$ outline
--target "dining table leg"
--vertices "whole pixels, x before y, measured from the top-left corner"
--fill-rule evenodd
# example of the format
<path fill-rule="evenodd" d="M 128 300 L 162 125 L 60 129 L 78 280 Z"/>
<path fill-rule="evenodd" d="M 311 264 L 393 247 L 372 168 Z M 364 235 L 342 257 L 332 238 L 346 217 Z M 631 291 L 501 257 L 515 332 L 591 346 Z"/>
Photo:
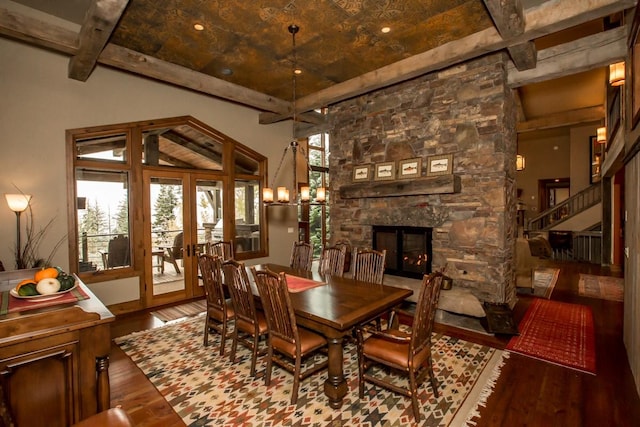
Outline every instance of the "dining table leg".
<path fill-rule="evenodd" d="M 347 394 L 347 383 L 344 377 L 343 364 L 343 335 L 333 337 L 327 337 L 328 345 L 328 377 L 324 384 L 324 391 L 329 400 L 329 404 L 331 408 L 338 409 L 342 406 L 344 396 Z"/>

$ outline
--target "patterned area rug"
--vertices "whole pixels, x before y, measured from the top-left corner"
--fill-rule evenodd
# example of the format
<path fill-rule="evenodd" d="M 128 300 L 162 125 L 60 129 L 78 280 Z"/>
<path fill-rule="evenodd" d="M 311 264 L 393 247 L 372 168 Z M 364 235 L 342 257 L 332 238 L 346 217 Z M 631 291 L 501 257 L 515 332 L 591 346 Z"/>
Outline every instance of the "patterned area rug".
<path fill-rule="evenodd" d="M 534 271 L 533 276 L 534 283 L 533 286 L 533 292 L 531 292 L 531 278 L 518 277 L 518 286 L 517 291 L 521 294 L 532 294 L 537 297 L 549 299 L 553 291 L 559 276 L 560 269 L 550 268 L 539 268 Z"/>
<path fill-rule="evenodd" d="M 579 295 L 589 297 L 622 302 L 624 293 L 624 279 L 615 277 L 590 275 L 586 274 L 580 274 L 579 283 Z"/>
<path fill-rule="evenodd" d="M 339 411 L 330 408 L 323 391 L 326 372 L 314 375 L 302 382 L 297 405 L 289 405 L 293 378 L 289 373 L 275 366 L 270 387 L 264 385 L 264 364 L 259 362 L 257 377 L 250 377 L 250 352 L 242 346 L 238 347 L 236 363 L 229 363 L 230 342 L 223 358 L 218 355 L 219 335 L 211 335 L 209 348 L 202 345 L 203 318 L 199 317 L 152 330 L 139 332 L 115 340 L 147 376 L 188 426 L 326 426 L 402 426 L 414 423 L 410 399 L 367 384 L 365 398 L 361 401 L 358 396 L 357 358 L 354 344 L 348 344 L 345 350 L 345 374 L 349 390 Z M 434 334 L 434 370 L 439 384 L 440 398 L 435 399 L 429 385 L 422 385 L 418 399 L 423 403 L 421 426 L 464 426 L 478 416 L 477 408 L 484 403 L 492 391 L 508 353 L 440 334 Z"/>
<path fill-rule="evenodd" d="M 512 337 L 506 348 L 518 353 L 588 373 L 595 374 L 596 364 L 594 327 L 592 311 L 590 307 L 536 298 L 532 302 L 519 325 L 520 335 Z"/>
<path fill-rule="evenodd" d="M 151 312 L 152 315 L 164 322 L 174 321 L 180 319 L 197 315 L 206 311 L 206 300 L 201 300 L 166 308 Z"/>

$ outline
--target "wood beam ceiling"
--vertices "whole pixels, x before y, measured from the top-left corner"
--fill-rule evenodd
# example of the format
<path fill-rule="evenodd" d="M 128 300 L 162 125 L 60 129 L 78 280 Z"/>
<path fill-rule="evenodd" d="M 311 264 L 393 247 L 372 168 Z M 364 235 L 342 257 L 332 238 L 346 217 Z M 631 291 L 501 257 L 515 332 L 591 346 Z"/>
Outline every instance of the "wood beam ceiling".
<path fill-rule="evenodd" d="M 514 33 L 505 40 L 494 27 L 487 29 L 333 86 L 298 100 L 297 105 L 299 112 L 306 112 L 456 64 L 495 51 L 512 48 L 513 54 L 524 56 L 516 61 L 525 66 L 534 54 L 528 44 L 536 38 L 636 6 L 636 0 L 596 0 L 573 2 L 551 0 L 523 11 L 524 30 L 520 33 L 517 24 L 512 31 L 510 18 L 502 18 L 503 31 Z M 291 103 L 212 77 L 108 43 L 98 57 L 96 62 L 145 76 L 286 117 L 290 117 L 292 113 Z M 71 55 L 85 55 L 89 60 L 76 59 L 77 63 L 86 62 L 85 66 L 75 65 L 70 68 L 87 71 L 98 46 L 97 42 L 78 42 L 78 33 L 0 8 L 0 34 Z M 523 76 L 519 73 L 538 73 L 540 79 L 554 77 L 541 69 L 541 62 L 545 59 L 552 63 L 551 57 L 544 58 L 544 51 L 537 52 L 538 64 L 534 70 L 512 71 L 516 76 Z M 493 8 L 503 3 L 517 13 L 517 0 L 502 1 L 484 0 Z M 91 32 L 86 20 L 80 32 L 81 36 Z M 511 84 L 525 79 L 514 77 Z M 121 5 L 124 0 L 110 0 Z M 278 120 L 274 116 L 264 121 Z"/>

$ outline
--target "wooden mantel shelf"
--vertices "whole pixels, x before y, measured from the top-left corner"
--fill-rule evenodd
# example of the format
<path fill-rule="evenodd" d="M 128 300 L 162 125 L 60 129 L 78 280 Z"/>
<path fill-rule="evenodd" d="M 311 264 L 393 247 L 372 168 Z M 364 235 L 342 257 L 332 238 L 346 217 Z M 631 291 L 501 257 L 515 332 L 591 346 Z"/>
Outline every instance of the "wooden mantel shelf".
<path fill-rule="evenodd" d="M 341 199 L 394 197 L 418 195 L 459 193 L 461 190 L 461 181 L 459 175 L 449 174 L 430 177 L 423 177 L 414 179 L 387 181 L 370 181 L 341 186 L 339 191 Z"/>

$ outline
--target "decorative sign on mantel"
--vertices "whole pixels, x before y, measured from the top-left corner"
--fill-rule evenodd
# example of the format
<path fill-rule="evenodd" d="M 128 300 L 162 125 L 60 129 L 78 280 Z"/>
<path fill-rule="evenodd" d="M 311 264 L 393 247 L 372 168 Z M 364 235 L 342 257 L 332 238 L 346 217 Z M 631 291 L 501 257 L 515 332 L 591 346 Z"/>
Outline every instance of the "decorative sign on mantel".
<path fill-rule="evenodd" d="M 374 182 L 360 182 L 347 185 L 341 186 L 339 190 L 340 198 L 345 199 L 373 198 L 436 194 L 444 194 L 459 193 L 461 190 L 461 180 L 459 175 L 450 174 L 428 177 L 422 177 L 411 180 L 386 181 Z"/>

